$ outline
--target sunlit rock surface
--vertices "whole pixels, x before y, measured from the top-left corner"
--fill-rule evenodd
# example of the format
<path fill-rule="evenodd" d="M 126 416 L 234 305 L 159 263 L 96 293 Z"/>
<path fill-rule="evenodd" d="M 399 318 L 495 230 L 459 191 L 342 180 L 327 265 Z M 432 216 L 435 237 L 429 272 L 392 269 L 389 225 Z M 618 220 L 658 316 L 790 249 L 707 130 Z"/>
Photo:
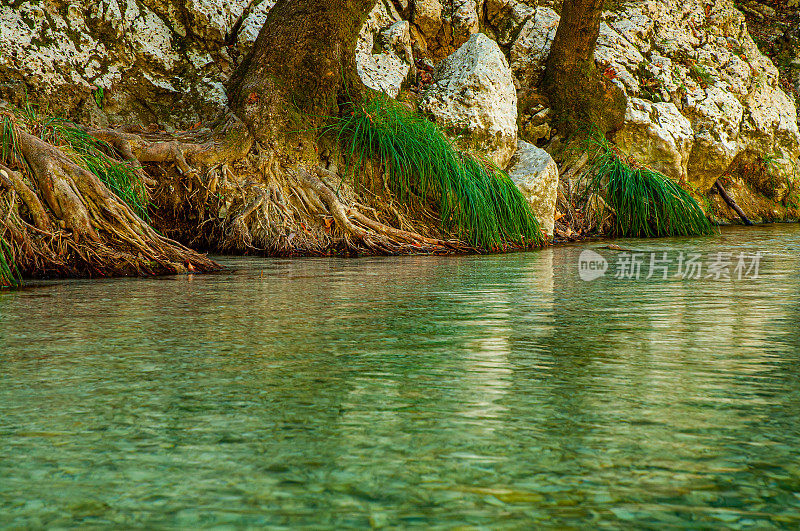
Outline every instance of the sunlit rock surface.
<path fill-rule="evenodd" d="M 409 22 L 402 20 L 400 15 L 391 3 L 384 0 L 380 0 L 371 12 L 360 33 L 356 48 L 356 64 L 359 76 L 366 86 L 387 94 L 392 97 L 396 97 L 413 68 L 414 63 Z"/>
<path fill-rule="evenodd" d="M 677 181 L 685 181 L 687 177 L 687 169 L 694 142 L 694 135 L 691 122 L 679 112 L 675 104 L 665 102 L 655 103 L 637 98 L 630 98 L 626 112 L 625 127 L 615 135 L 615 141 L 622 152 L 633 156 L 638 160 L 651 161 L 650 166 Z"/>
<path fill-rule="evenodd" d="M 433 116 L 437 123 L 454 136 L 462 147 L 475 150 L 487 156 L 500 167 L 505 167 L 517 149 L 517 98 L 512 74 L 505 57 L 496 43 L 483 34 L 475 34 L 457 51 L 439 64 L 434 72 L 434 83 L 426 93 L 420 105 L 421 110 Z"/>
<path fill-rule="evenodd" d="M 553 159 L 546 151 L 524 141 L 519 141 L 517 151 L 512 159 L 508 168 L 508 173 L 528 202 L 542 229 L 548 236 L 553 237 L 554 223 L 559 177 L 558 167 Z"/>
<path fill-rule="evenodd" d="M 800 152 L 796 106 L 778 85 L 778 71 L 769 59 L 760 53 L 748 31 L 744 17 L 731 0 L 721 0 L 710 5 L 700 0 L 648 0 L 623 3 L 618 10 L 604 13 L 595 58 L 608 76 L 617 79 L 632 99 L 628 109 L 629 120 L 622 135 L 622 143 L 632 147 L 634 139 L 644 140 L 635 150 L 642 162 L 664 170 L 673 177 L 683 176 L 702 193 L 708 191 L 717 179 L 732 168 L 742 158 L 755 157 L 771 161 L 767 178 L 779 181 L 792 174 Z M 508 46 L 512 70 L 523 86 L 540 81 L 559 16 L 544 6 L 536 9 L 514 0 L 488 0 L 488 17 L 497 34 L 498 41 Z M 694 138 L 688 142 L 684 135 L 686 122 L 677 118 L 674 109 L 690 122 Z M 674 143 L 676 130 L 681 140 Z M 685 151 L 688 144 L 690 150 L 688 160 Z M 670 103 L 669 113 L 663 103 Z"/>
<path fill-rule="evenodd" d="M 228 103 L 224 87 L 235 63 L 226 46 L 229 35 L 250 3 L 246 0 L 225 1 L 217 0 L 161 0 L 155 1 L 133 0 L 29 0 L 0 6 L 0 98 L 18 105 L 27 99 L 34 103 L 46 104 L 52 112 L 63 113 L 90 122 L 110 118 L 115 122 L 180 126 L 189 124 L 224 107 Z"/>

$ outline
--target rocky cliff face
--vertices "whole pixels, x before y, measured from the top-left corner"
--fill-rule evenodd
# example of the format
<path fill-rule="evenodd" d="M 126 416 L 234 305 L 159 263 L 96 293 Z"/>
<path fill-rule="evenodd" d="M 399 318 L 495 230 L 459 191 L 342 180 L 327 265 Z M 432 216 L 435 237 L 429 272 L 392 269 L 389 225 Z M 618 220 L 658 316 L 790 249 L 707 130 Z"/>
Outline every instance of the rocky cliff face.
<path fill-rule="evenodd" d="M 770 59 L 761 52 L 751 36 L 744 15 L 731 0 L 722 0 L 711 3 L 700 0 L 649 0 L 638 2 L 614 2 L 614 9 L 604 13 L 595 59 L 605 75 L 619 84 L 630 98 L 625 125 L 614 139 L 621 150 L 692 188 L 700 197 L 710 191 L 716 179 L 726 176 L 734 194 L 750 207 L 748 214 L 758 219 L 785 219 L 797 216 L 800 187 L 800 135 L 794 99 L 784 89 L 791 88 L 792 70 L 785 70 L 783 79 Z M 519 138 L 531 142 L 546 143 L 552 133 L 551 115 L 537 90 L 559 21 L 558 2 L 525 2 L 517 0 L 488 0 L 472 3 L 483 15 L 481 29 L 491 35 L 505 51 L 519 90 Z M 723 207 L 717 209 L 722 217 L 734 217 Z"/>
<path fill-rule="evenodd" d="M 795 103 L 776 67 L 759 49 L 749 33 L 745 17 L 732 0 L 649 0 L 611 3 L 615 8 L 605 13 L 595 58 L 607 77 L 614 79 L 630 96 L 626 125 L 616 138 L 620 148 L 705 195 L 719 176 L 728 175 L 734 192 L 743 198 L 758 194 L 755 218 L 791 218 L 790 203 L 796 201 L 800 144 Z M 225 108 L 227 101 L 224 86 L 238 59 L 248 51 L 275 0 L 17 0 L 0 5 L 0 99 L 20 105 L 26 98 L 83 121 L 164 129 L 185 128 Z M 362 33 L 357 62 L 364 83 L 393 96 L 428 74 L 415 71 L 422 58 L 437 64 L 458 50 L 474 34 L 483 33 L 494 41 L 506 64 L 511 76 L 485 81 L 502 87 L 467 87 L 472 93 L 506 93 L 509 87 L 518 94 L 518 113 L 499 136 L 490 131 L 469 131 L 475 138 L 503 136 L 513 147 L 519 139 L 544 146 L 553 134 L 550 112 L 536 90 L 559 19 L 557 1 L 481 0 L 379 0 Z M 476 111 L 461 94 L 449 94 L 442 88 L 453 84 L 439 74 L 427 98 L 462 102 L 447 115 L 451 123 L 469 123 Z M 511 153 L 502 154 L 504 164 Z M 800 50 L 794 52 L 800 65 Z"/>
<path fill-rule="evenodd" d="M 741 160 L 761 157 L 772 160 L 773 177 L 782 178 L 791 175 L 800 150 L 796 108 L 792 100 L 781 87 L 777 68 L 761 53 L 748 32 L 744 17 L 731 0 L 718 1 L 711 5 L 700 0 L 650 0 L 641 2 L 621 3 L 617 10 L 605 13 L 595 57 L 607 76 L 616 80 L 629 96 L 628 122 L 618 139 L 622 148 L 674 178 L 687 181 L 702 192 L 708 191 L 716 179 Z M 532 8 L 514 0 L 490 0 L 489 16 L 499 42 L 508 46 L 512 69 L 523 86 L 534 86 L 540 78 L 558 22 L 558 13 L 547 7 Z M 550 131 L 541 128 L 528 135 L 527 140 L 538 141 Z M 528 123 L 538 108 L 521 109 L 523 123 Z"/>
<path fill-rule="evenodd" d="M 221 0 L 28 0 L 3 3 L 0 7 L 0 98 L 19 104 L 27 97 L 35 103 L 48 105 L 51 110 L 92 122 L 134 123 L 164 127 L 184 127 L 226 105 L 227 99 L 223 85 L 231 73 L 238 55 L 253 41 L 265 18 L 266 9 L 275 1 Z"/>

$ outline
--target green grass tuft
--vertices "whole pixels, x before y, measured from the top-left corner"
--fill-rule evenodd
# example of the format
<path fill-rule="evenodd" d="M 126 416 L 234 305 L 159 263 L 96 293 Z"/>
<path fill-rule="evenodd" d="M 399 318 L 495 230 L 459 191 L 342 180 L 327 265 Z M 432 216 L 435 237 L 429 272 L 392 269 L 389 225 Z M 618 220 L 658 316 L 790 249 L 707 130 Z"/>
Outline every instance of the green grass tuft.
<path fill-rule="evenodd" d="M 21 275 L 13 258 L 13 254 L 9 244 L 2 238 L 0 238 L 0 288 L 17 287 L 21 284 Z"/>
<path fill-rule="evenodd" d="M 616 236 L 633 237 L 652 237 L 706 235 L 714 233 L 714 228 L 695 199 L 679 185 L 660 173 L 622 159 L 604 138 L 599 141 L 596 137 L 589 142 L 594 144 L 596 155 L 592 162 L 587 191 L 602 195 L 616 214 L 613 230 Z"/>
<path fill-rule="evenodd" d="M 349 171 L 357 174 L 368 160 L 379 160 L 388 170 L 390 189 L 404 202 L 431 202 L 437 206 L 444 230 L 478 248 L 495 249 L 509 243 L 520 245 L 542 245 L 544 241 L 537 222 L 527 202 L 508 175 L 491 164 L 459 151 L 436 125 L 384 95 L 379 95 L 362 106 L 354 106 L 352 111 L 325 130 L 335 132 L 345 147 Z"/>
<path fill-rule="evenodd" d="M 9 115 L 2 115 L 2 128 L 0 128 L 0 161 L 4 161 L 11 163 L 22 160 L 19 150 L 16 137 L 16 130 L 13 121 Z"/>

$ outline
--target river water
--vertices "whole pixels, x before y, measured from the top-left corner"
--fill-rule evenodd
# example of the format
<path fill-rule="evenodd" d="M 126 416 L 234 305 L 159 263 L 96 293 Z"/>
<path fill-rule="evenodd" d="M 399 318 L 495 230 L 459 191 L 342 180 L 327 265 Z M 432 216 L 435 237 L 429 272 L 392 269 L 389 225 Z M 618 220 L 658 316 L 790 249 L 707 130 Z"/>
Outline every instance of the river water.
<path fill-rule="evenodd" d="M 641 252 L 648 267 L 651 253 L 765 253 L 758 272 L 731 279 L 667 277 L 615 278 L 611 271 L 625 253 L 592 242 L 529 253 L 491 256 L 312 259 L 222 258 L 233 269 L 216 275 L 165 278 L 47 282 L 0 296 L 0 526 L 90 526 L 184 528 L 229 526 L 398 527 L 664 526 L 797 527 L 800 521 L 800 225 L 724 229 L 715 237 L 614 242 Z M 589 283 L 578 278 L 579 255 L 593 248 L 610 262 L 608 274 Z"/>

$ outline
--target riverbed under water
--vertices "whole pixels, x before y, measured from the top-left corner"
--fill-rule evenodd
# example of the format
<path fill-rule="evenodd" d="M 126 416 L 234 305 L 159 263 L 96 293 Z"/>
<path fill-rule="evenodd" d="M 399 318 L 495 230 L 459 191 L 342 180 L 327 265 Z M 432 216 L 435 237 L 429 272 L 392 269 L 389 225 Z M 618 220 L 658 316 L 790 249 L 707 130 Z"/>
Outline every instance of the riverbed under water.
<path fill-rule="evenodd" d="M 519 529 L 536 525 L 800 527 L 800 225 L 776 225 L 727 229 L 709 238 L 620 241 L 614 243 L 648 252 L 765 252 L 758 277 L 733 280 L 663 278 L 616 279 L 610 274 L 588 283 L 578 277 L 579 254 L 594 248 L 614 265 L 621 254 L 595 242 L 512 255 L 341 259 L 220 258 L 231 270 L 214 275 L 145 279 L 56 281 L 0 294 L 0 526 L 108 526 L 121 527 L 302 526 L 320 528 L 481 526 Z"/>

